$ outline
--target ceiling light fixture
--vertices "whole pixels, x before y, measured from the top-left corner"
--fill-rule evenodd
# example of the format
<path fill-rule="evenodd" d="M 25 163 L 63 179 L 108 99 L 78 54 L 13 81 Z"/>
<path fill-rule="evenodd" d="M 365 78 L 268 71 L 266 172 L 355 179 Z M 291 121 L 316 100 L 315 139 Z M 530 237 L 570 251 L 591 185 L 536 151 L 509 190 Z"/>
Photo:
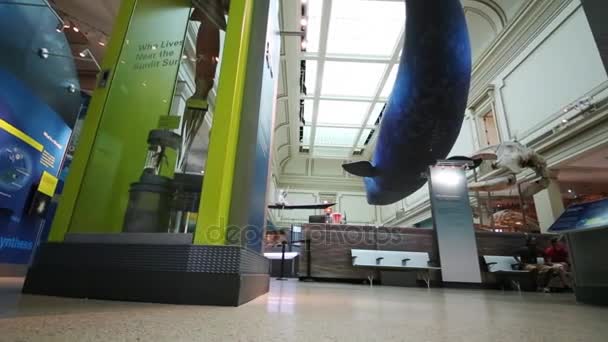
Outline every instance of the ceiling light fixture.
<path fill-rule="evenodd" d="M 99 41 L 98 44 L 99 45 L 103 47 L 107 46 L 106 45 L 106 43 L 102 41 Z"/>
<path fill-rule="evenodd" d="M 79 55 L 80 57 L 85 58 L 87 55 L 88 51 L 86 49 L 82 51 L 79 53 Z"/>
<path fill-rule="evenodd" d="M 72 28 L 74 32 L 79 32 L 80 30 L 78 27 L 74 26 Z"/>
<path fill-rule="evenodd" d="M 301 18 L 300 24 L 302 25 L 300 26 L 307 26 L 308 23 L 307 18 Z"/>
<path fill-rule="evenodd" d="M 307 47 L 308 43 L 307 40 L 302 40 L 301 45 L 302 50 L 304 50 L 305 51 Z"/>

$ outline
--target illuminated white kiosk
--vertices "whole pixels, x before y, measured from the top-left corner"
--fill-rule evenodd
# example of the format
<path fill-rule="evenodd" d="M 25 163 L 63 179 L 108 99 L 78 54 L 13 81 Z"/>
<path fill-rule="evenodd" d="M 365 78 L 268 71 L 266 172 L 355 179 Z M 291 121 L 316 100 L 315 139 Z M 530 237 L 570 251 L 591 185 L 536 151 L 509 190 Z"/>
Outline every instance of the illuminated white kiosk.
<path fill-rule="evenodd" d="M 608 305 L 608 199 L 569 206 L 565 211 L 549 229 L 551 233 L 565 234 L 567 238 L 575 282 L 575 290 L 577 301 L 584 303 L 598 305 Z"/>
<path fill-rule="evenodd" d="M 473 166 L 473 161 L 447 160 L 437 162 L 436 166 L 431 166 L 429 172 L 429 184 L 435 240 L 434 249 L 432 258 L 440 261 L 442 278 L 444 284 L 455 286 L 461 285 L 475 287 L 481 285 L 481 277 L 476 240 L 473 221 L 473 215 L 468 194 L 466 170 Z"/>

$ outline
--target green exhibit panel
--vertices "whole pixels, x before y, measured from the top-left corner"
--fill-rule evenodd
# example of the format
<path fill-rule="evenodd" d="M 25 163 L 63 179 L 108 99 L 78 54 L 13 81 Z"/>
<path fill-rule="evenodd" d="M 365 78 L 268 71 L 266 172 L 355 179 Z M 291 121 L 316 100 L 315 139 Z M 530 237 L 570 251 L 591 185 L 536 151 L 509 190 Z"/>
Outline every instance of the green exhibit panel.
<path fill-rule="evenodd" d="M 86 163 L 82 175 L 75 172 L 67 179 L 72 191 L 66 201 L 74 200 L 73 210 L 62 204 L 59 215 L 71 216 L 68 220 L 60 218 L 53 227 L 53 240 L 61 240 L 60 232 L 64 226 L 72 233 L 116 233 L 121 231 L 129 196 L 129 185 L 140 177 L 146 154 L 148 132 L 157 127 L 160 117 L 167 114 L 170 107 L 181 57 L 190 8 L 190 0 L 149 0 L 141 1 L 125 0 L 122 5 L 121 16 L 131 7 L 130 15 L 122 17 L 116 27 L 113 39 L 119 39 L 123 23 L 128 26 L 120 45 L 113 41 L 108 60 L 104 62 L 102 77 L 107 78 L 94 95 L 94 101 L 89 112 L 84 134 L 94 135 L 90 152 L 85 148 L 76 154 L 74 164 Z"/>
<path fill-rule="evenodd" d="M 260 249 L 264 226 L 272 128 L 276 96 L 280 47 L 277 0 L 231 0 L 229 8 L 216 7 L 217 3 L 185 0 L 123 0 L 119 12 L 68 179 L 51 231 L 49 242 L 42 244 L 28 273 L 23 291 L 27 293 L 61 296 L 187 304 L 239 305 L 267 292 L 269 284 L 268 263 Z M 190 60 L 196 65 L 197 94 L 199 90 L 199 67 L 210 67 L 201 61 L 210 60 L 213 66 L 220 65 L 217 93 L 209 108 L 199 108 L 203 116 L 208 109 L 214 114 L 204 175 L 178 172 L 177 158 L 184 156 L 183 137 L 174 132 L 181 120 L 169 117 L 180 67 Z M 196 58 L 183 58 L 190 20 L 201 22 L 196 45 Z M 198 223 L 194 230 L 174 229 L 182 212 L 194 213 Z M 214 34 L 226 29 L 220 61 L 218 55 L 205 55 L 203 51 L 213 50 L 218 41 L 200 33 Z M 247 228 L 257 226 L 254 238 L 234 241 L 227 237 L 229 223 L 243 231 L 235 233 L 247 237 Z M 216 25 L 223 12 L 227 18 L 227 26 Z M 190 100 L 185 113 L 191 113 Z"/>

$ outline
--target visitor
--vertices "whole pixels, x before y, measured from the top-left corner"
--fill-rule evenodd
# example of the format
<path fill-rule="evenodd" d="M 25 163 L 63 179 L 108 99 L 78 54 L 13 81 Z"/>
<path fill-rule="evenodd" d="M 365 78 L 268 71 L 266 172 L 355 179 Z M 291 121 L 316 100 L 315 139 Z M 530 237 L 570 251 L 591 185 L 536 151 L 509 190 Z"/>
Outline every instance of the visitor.
<path fill-rule="evenodd" d="M 567 276 L 567 272 L 569 271 L 569 257 L 568 252 L 564 245 L 560 243 L 558 237 L 553 237 L 551 240 L 551 246 L 547 247 L 544 252 L 546 265 L 551 267 L 553 274 L 557 274 L 560 278 L 564 287 L 566 288 L 570 287 L 570 283 Z"/>
<path fill-rule="evenodd" d="M 536 237 L 530 235 L 526 235 L 526 242 L 525 246 L 518 249 L 514 256 L 518 263 L 518 269 L 535 273 L 537 275 L 536 282 L 537 290 L 545 292 L 551 292 L 547 286 L 552 275 L 552 268 L 549 266 L 539 262 L 539 258 L 543 257 L 543 252 L 537 245 Z"/>

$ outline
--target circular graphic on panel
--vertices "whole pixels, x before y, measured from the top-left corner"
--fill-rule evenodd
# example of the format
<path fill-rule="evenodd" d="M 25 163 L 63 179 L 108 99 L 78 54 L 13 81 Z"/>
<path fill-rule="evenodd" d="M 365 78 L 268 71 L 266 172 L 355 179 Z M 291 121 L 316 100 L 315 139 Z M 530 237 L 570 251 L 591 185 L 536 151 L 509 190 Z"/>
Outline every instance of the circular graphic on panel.
<path fill-rule="evenodd" d="M 0 189 L 9 192 L 15 192 L 21 189 L 28 184 L 32 176 L 32 160 L 28 152 L 17 146 L 8 146 L 0 149 Z"/>

